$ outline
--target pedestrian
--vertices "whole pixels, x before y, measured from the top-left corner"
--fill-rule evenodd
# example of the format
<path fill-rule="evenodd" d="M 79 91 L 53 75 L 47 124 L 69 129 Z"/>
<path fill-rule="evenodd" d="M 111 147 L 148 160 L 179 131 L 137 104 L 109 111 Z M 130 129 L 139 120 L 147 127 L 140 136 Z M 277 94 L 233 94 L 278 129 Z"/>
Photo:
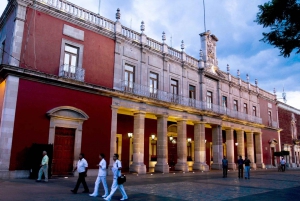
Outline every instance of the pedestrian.
<path fill-rule="evenodd" d="M 89 190 L 85 180 L 85 178 L 87 175 L 88 168 L 88 164 L 84 157 L 84 154 L 82 153 L 79 154 L 79 159 L 77 163 L 77 165 L 74 169 L 73 172 L 78 171 L 79 175 L 75 188 L 72 190 L 70 191 L 75 194 L 76 194 L 81 183 L 83 184 L 84 190 L 82 193 L 89 193 Z"/>
<path fill-rule="evenodd" d="M 245 179 L 250 179 L 250 164 L 251 162 L 246 156 L 244 161 L 245 167 Z"/>
<path fill-rule="evenodd" d="M 244 159 L 243 161 L 242 156 L 239 156 L 239 159 L 237 160 L 238 168 L 238 178 L 243 178 L 243 169 Z"/>
<path fill-rule="evenodd" d="M 90 196 L 95 197 L 99 196 L 98 195 L 99 184 L 102 182 L 104 188 L 105 194 L 102 196 L 103 198 L 108 196 L 108 189 L 106 179 L 107 174 L 106 167 L 105 155 L 102 152 L 99 156 L 100 160 L 100 163 L 96 166 L 99 166 L 99 170 L 97 178 L 95 182 L 94 192 L 91 194 L 90 195 Z"/>
<path fill-rule="evenodd" d="M 121 172 L 122 166 L 120 160 L 118 160 L 119 155 L 118 154 L 114 154 L 113 158 L 114 162 L 113 167 L 111 169 L 113 173 L 113 182 L 111 187 L 111 191 L 109 195 L 105 198 L 103 199 L 110 201 L 117 188 L 119 188 L 120 191 L 122 195 L 122 198 L 119 200 L 127 200 L 128 198 L 128 197 L 125 191 L 123 184 L 118 184 L 117 180 L 120 175 L 121 177 Z"/>
<path fill-rule="evenodd" d="M 224 155 L 224 158 L 222 160 L 223 176 L 223 178 L 227 177 L 228 167 L 228 161 Z"/>
<path fill-rule="evenodd" d="M 280 161 L 282 172 L 285 172 L 286 166 L 286 162 L 283 156 Z"/>
<path fill-rule="evenodd" d="M 45 179 L 45 180 L 43 181 L 48 182 L 48 167 L 49 157 L 47 156 L 47 152 L 45 151 L 43 151 L 43 157 L 40 165 L 40 169 L 38 175 L 38 180 L 37 178 L 36 182 L 41 182 L 41 178 L 43 173 L 44 173 Z"/>

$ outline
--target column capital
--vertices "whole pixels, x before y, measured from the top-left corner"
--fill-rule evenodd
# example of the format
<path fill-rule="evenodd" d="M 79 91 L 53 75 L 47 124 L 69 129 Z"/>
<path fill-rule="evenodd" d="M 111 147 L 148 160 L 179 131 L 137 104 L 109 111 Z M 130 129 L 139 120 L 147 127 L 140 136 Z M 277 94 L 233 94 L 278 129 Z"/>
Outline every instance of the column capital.
<path fill-rule="evenodd" d="M 165 118 L 168 118 L 169 116 L 167 113 L 165 114 L 160 114 L 154 115 L 158 118 L 163 117 Z"/>
<path fill-rule="evenodd" d="M 136 111 L 132 113 L 135 115 L 140 114 L 144 114 L 145 116 L 146 112 L 144 111 Z"/>
<path fill-rule="evenodd" d="M 114 110 L 120 109 L 119 108 L 119 106 L 113 105 L 111 105 L 111 109 Z"/>

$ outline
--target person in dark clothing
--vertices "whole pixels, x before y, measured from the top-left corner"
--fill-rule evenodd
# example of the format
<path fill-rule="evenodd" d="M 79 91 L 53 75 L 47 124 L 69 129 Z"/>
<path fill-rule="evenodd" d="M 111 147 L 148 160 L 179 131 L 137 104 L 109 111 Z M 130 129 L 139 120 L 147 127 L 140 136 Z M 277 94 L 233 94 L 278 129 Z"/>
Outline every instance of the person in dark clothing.
<path fill-rule="evenodd" d="M 239 159 L 237 160 L 238 168 L 238 178 L 243 178 L 243 169 L 244 159 L 243 161 L 242 156 L 239 156 Z"/>
<path fill-rule="evenodd" d="M 223 178 L 227 177 L 228 165 L 228 161 L 224 155 L 224 158 L 222 160 L 223 176 Z"/>
<path fill-rule="evenodd" d="M 245 167 L 245 179 L 250 179 L 250 164 L 251 162 L 246 156 L 244 161 Z"/>
<path fill-rule="evenodd" d="M 75 194 L 76 194 L 79 187 L 82 182 L 84 189 L 83 193 L 89 193 L 89 189 L 86 183 L 85 178 L 87 176 L 88 164 L 86 160 L 84 159 L 84 155 L 82 152 L 79 156 L 79 161 L 78 159 L 77 166 L 74 168 L 73 172 L 75 172 L 75 170 L 78 170 L 79 175 L 75 188 L 72 190 L 70 191 Z"/>

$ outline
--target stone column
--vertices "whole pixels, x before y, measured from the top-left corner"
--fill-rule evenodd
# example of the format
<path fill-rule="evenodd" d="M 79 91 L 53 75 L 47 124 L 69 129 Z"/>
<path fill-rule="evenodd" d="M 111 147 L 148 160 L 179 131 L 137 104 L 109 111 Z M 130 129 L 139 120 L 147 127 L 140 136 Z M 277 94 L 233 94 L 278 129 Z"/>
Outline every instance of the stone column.
<path fill-rule="evenodd" d="M 205 136 L 205 124 L 203 123 L 195 123 L 194 126 L 194 160 L 193 169 L 198 170 L 209 171 L 209 167 L 206 163 L 206 155 Z"/>
<path fill-rule="evenodd" d="M 238 145 L 237 148 L 237 152 L 238 156 L 242 156 L 243 159 L 245 159 L 245 154 L 244 139 L 244 132 L 243 130 L 239 130 L 238 132 L 237 130 L 237 141 Z"/>
<path fill-rule="evenodd" d="M 222 136 L 222 133 L 221 126 L 219 125 L 215 126 L 213 126 L 212 131 L 212 140 L 213 158 L 213 163 L 211 167 L 213 169 L 222 169 L 223 150 Z"/>
<path fill-rule="evenodd" d="M 248 159 L 252 162 L 250 164 L 251 168 L 257 169 L 256 168 L 256 164 L 254 160 L 254 139 L 253 132 L 246 132 L 247 149 L 247 155 Z"/>
<path fill-rule="evenodd" d="M 111 107 L 112 112 L 111 123 L 111 133 L 110 150 L 110 154 L 109 165 L 108 169 L 110 170 L 112 167 L 114 162 L 113 160 L 113 156 L 115 153 L 116 147 L 116 143 L 117 125 L 117 117 L 118 107 L 113 105 Z M 112 171 L 107 171 L 108 173 L 108 175 L 112 175 Z"/>
<path fill-rule="evenodd" d="M 144 163 L 144 136 L 145 116 L 145 112 L 139 112 L 134 114 L 134 122 L 133 141 L 133 162 L 130 166 L 130 172 L 135 172 L 139 174 L 146 174 L 146 167 Z"/>
<path fill-rule="evenodd" d="M 157 162 L 155 166 L 155 172 L 169 173 L 168 156 L 168 148 L 167 125 L 167 120 L 168 116 L 167 115 L 163 115 L 161 116 L 157 116 Z"/>
<path fill-rule="evenodd" d="M 259 133 L 255 134 L 255 139 L 256 155 L 256 167 L 259 168 L 265 168 L 265 166 L 263 162 L 263 158 L 262 145 L 262 133 Z"/>
<path fill-rule="evenodd" d="M 177 157 L 178 155 L 177 163 L 175 166 L 175 170 L 179 170 L 183 171 L 188 172 L 187 157 L 187 146 L 186 127 L 186 120 L 181 120 L 177 122 Z"/>
<path fill-rule="evenodd" d="M 234 159 L 234 136 L 233 131 L 235 130 L 231 129 L 226 129 L 226 145 L 228 164 L 228 168 L 231 169 L 236 169 L 236 165 Z"/>
<path fill-rule="evenodd" d="M 2 109 L 0 133 L 0 174 L 1 178 L 8 178 L 10 174 L 9 175 L 9 170 L 11 157 L 12 143 L 13 140 L 14 126 L 15 117 L 17 102 L 19 83 L 19 79 L 20 78 L 9 75 L 6 80 L 2 82 L 0 86 L 5 88 L 3 96 L 3 105 Z"/>

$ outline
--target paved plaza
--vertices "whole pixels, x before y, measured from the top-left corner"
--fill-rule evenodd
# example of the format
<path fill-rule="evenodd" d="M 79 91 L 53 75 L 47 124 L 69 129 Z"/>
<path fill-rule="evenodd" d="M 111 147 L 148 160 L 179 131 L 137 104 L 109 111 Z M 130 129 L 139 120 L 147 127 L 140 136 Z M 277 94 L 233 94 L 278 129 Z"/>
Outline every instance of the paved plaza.
<path fill-rule="evenodd" d="M 237 171 L 230 171 L 227 178 L 222 178 L 222 172 L 220 171 L 185 173 L 180 172 L 165 174 L 153 174 L 141 175 L 131 174 L 127 175 L 127 181 L 124 185 L 130 200 L 142 201 L 155 200 L 162 201 L 175 200 L 249 200 L 253 201 L 260 200 L 300 200 L 300 170 L 288 170 L 285 172 L 278 172 L 274 169 L 270 170 L 252 170 L 250 180 L 240 179 L 237 176 Z M 50 179 L 48 183 L 36 183 L 34 180 L 26 179 L 0 180 L 0 200 L 11 201 L 23 200 L 30 201 L 51 201 L 55 200 L 64 201 L 89 201 L 104 200 L 100 197 L 94 198 L 82 193 L 83 189 L 81 185 L 77 194 L 72 194 L 70 191 L 75 185 L 77 177 L 69 178 L 56 178 Z M 91 192 L 94 186 L 95 177 L 87 177 L 87 182 Z M 111 200 L 118 200 L 122 197 L 118 190 Z M 111 176 L 108 176 L 108 185 L 110 186 L 112 182 Z M 100 186 L 100 195 L 104 194 L 102 184 Z"/>

